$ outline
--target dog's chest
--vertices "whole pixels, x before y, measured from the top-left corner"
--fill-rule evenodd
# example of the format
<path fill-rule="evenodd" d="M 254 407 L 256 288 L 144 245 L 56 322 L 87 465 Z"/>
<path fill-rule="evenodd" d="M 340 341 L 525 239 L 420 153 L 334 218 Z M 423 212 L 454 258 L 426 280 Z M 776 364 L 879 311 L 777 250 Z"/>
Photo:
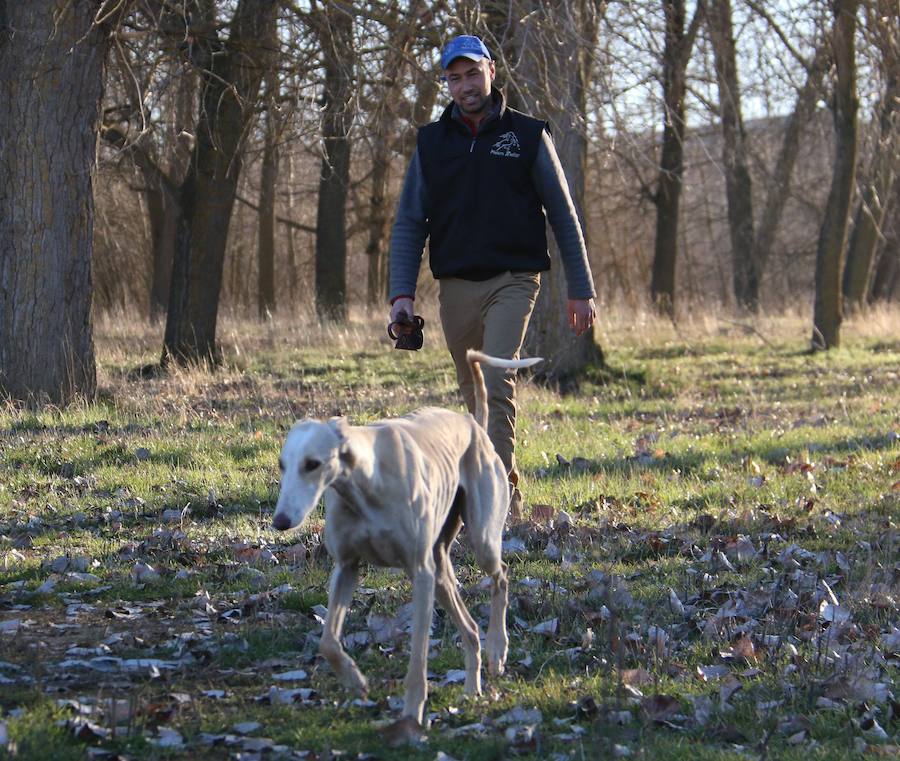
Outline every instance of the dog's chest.
<path fill-rule="evenodd" d="M 344 513 L 336 517 L 335 521 L 326 525 L 326 543 L 330 553 L 342 562 L 360 561 L 379 566 L 398 567 L 407 567 L 410 561 L 408 550 L 413 543 L 406 533 L 395 526 L 390 528 Z"/>

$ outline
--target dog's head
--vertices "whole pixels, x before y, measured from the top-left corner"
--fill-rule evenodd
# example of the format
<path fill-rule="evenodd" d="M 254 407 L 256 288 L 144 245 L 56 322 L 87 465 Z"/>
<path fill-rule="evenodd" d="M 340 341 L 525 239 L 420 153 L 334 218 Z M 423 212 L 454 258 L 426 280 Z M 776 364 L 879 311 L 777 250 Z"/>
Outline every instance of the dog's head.
<path fill-rule="evenodd" d="M 341 458 L 346 446 L 346 421 L 342 418 L 333 418 L 327 422 L 308 420 L 295 424 L 287 436 L 280 457 L 281 480 L 280 491 L 273 520 L 273 527 L 279 530 L 285 530 L 299 526 L 316 506 L 325 490 L 339 477 L 346 466 L 345 458 Z"/>

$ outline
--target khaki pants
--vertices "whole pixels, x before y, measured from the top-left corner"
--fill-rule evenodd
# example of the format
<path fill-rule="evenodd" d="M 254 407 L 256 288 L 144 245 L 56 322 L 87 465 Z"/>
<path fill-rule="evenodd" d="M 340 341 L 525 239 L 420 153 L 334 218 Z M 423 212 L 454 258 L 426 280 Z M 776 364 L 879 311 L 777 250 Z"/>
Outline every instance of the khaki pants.
<path fill-rule="evenodd" d="M 472 281 L 453 278 L 439 279 L 440 315 L 445 338 L 455 364 L 459 386 L 469 411 L 474 413 L 474 386 L 465 356 L 466 349 L 476 349 L 501 358 L 517 358 L 540 287 L 540 273 L 507 272 L 485 281 Z M 489 405 L 488 434 L 508 473 L 513 487 L 519 482 L 515 463 L 516 387 L 515 372 L 497 368 L 483 367 Z"/>

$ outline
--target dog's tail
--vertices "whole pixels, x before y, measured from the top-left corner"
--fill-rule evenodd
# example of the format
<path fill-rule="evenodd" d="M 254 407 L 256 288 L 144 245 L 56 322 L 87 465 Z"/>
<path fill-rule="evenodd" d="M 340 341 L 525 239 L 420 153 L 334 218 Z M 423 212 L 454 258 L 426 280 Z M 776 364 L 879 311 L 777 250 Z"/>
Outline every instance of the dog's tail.
<path fill-rule="evenodd" d="M 483 428 L 487 430 L 488 414 L 486 386 L 481 368 L 482 363 L 493 367 L 511 369 L 517 369 L 532 366 L 542 361 L 542 358 L 518 359 L 514 360 L 497 358 L 471 349 L 466 352 L 466 358 L 468 362 L 474 383 L 475 399 L 475 420 Z"/>

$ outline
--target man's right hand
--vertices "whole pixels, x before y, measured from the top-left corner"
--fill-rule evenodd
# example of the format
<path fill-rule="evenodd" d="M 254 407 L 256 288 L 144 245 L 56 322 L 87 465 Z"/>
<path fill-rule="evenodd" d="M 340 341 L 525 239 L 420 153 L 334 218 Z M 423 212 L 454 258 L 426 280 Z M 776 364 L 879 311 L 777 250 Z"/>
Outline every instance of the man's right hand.
<path fill-rule="evenodd" d="M 389 321 L 390 324 L 397 322 L 400 314 L 405 313 L 411 319 L 414 314 L 414 299 L 406 297 L 400 297 L 395 300 L 391 309 Z M 405 330 L 411 332 L 411 327 Z"/>

